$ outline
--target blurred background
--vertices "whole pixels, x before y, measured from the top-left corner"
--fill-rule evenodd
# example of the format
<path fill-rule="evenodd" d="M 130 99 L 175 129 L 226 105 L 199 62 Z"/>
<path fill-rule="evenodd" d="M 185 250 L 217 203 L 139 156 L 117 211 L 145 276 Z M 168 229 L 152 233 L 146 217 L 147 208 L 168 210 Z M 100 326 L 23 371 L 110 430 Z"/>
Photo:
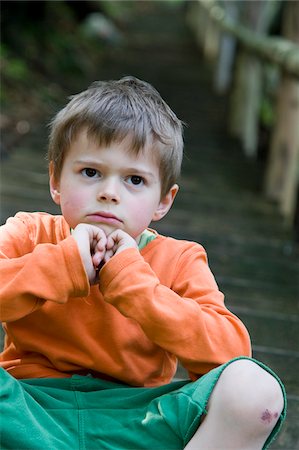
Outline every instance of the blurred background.
<path fill-rule="evenodd" d="M 1 1 L 1 225 L 10 216 L 21 210 L 60 213 L 49 196 L 46 154 L 49 121 L 71 96 L 85 89 L 95 80 L 115 79 L 127 75 L 133 75 L 153 84 L 185 124 L 185 154 L 179 194 L 169 216 L 153 226 L 161 233 L 202 243 L 208 252 L 210 265 L 221 290 L 225 293 L 227 306 L 244 321 L 252 337 L 254 356 L 272 367 L 286 384 L 289 406 L 288 419 L 278 439 L 270 448 L 288 450 L 299 449 L 299 347 L 299 220 L 298 191 L 299 167 L 299 2 L 267 0 L 251 1 L 190 1 L 176 0 L 153 1 Z"/>

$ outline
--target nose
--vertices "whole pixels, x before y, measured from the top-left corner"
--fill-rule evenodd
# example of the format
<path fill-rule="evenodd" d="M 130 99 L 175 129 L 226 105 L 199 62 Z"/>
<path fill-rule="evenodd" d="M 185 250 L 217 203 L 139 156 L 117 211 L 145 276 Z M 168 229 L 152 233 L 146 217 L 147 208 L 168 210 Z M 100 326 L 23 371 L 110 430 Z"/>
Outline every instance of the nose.
<path fill-rule="evenodd" d="M 101 185 L 97 197 L 99 201 L 109 203 L 113 203 L 118 204 L 120 200 L 119 186 L 118 185 L 116 181 L 112 180 L 106 180 L 101 183 Z"/>

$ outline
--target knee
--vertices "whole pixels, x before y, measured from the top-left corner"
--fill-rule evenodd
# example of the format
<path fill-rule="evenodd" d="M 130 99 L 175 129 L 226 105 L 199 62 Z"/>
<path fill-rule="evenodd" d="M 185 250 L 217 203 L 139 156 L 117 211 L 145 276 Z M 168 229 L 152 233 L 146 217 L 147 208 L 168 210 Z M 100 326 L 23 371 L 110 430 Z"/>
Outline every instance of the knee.
<path fill-rule="evenodd" d="M 230 419 L 235 423 L 251 425 L 258 431 L 258 429 L 271 431 L 275 425 L 283 409 L 284 401 L 282 390 L 278 381 L 268 372 L 253 361 L 245 359 L 241 359 L 230 364 L 223 372 L 217 384 L 220 400 L 225 410 L 225 414 L 230 416 Z"/>

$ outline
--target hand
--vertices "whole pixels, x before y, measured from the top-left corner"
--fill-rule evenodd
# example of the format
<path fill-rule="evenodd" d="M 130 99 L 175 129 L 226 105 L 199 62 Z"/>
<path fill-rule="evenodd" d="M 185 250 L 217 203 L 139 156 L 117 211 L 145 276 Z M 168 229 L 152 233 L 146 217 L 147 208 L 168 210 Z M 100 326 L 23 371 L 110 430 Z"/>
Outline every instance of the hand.
<path fill-rule="evenodd" d="M 107 238 L 103 230 L 93 225 L 81 223 L 77 225 L 72 234 L 73 237 L 76 241 L 79 249 L 80 255 L 84 265 L 89 281 L 91 285 L 97 283 L 98 279 L 97 269 L 100 263 L 104 260 L 104 256 L 106 252 L 106 248 Z"/>
<path fill-rule="evenodd" d="M 107 236 L 106 251 L 104 258 L 105 263 L 109 261 L 113 256 L 123 251 L 128 248 L 139 248 L 134 238 L 125 232 L 121 230 L 116 230 Z"/>

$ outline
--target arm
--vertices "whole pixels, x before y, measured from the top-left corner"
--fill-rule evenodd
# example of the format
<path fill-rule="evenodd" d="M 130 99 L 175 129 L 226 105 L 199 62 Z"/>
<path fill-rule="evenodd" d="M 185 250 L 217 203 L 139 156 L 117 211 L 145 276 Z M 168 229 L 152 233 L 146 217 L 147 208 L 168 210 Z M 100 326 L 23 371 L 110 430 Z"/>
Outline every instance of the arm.
<path fill-rule="evenodd" d="M 100 274 L 100 288 L 106 301 L 114 306 L 124 315 L 137 321 L 140 325 L 148 338 L 178 358 L 193 378 L 234 357 L 241 355 L 249 355 L 251 351 L 248 333 L 241 321 L 229 311 L 225 307 L 222 293 L 219 290 L 208 266 L 205 252 L 198 244 L 192 244 L 179 258 L 172 286 L 167 287 L 160 282 L 157 276 L 136 250 L 128 249 L 117 256 L 113 264 L 113 258 L 103 268 Z"/>
<path fill-rule="evenodd" d="M 71 297 L 87 295 L 89 290 L 89 285 L 76 242 L 71 236 L 55 244 L 47 243 L 38 243 L 39 240 L 44 241 L 40 237 L 41 232 L 33 221 L 30 221 L 30 216 L 22 215 L 10 219 L 1 227 L 0 236 L 0 263 L 1 279 L 0 290 L 1 322 L 16 320 L 32 312 L 44 304 L 47 299 L 59 303 L 65 303 Z"/>

